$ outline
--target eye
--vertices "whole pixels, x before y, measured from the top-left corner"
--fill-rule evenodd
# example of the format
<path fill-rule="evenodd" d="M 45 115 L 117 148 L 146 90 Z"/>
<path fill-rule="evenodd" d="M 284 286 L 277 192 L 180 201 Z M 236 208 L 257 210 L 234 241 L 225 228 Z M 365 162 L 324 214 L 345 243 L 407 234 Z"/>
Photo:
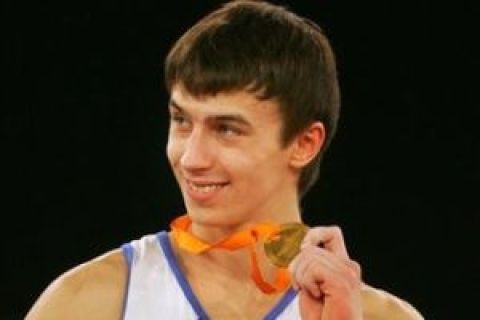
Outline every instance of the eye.
<path fill-rule="evenodd" d="M 232 136 L 241 135 L 242 131 L 237 128 L 231 125 L 222 123 L 217 126 L 217 132 L 224 136 Z"/>
<path fill-rule="evenodd" d="M 179 123 L 183 123 L 185 121 L 185 117 L 183 115 L 179 114 L 172 114 L 171 116 L 171 120 L 174 122 Z"/>
<path fill-rule="evenodd" d="M 187 118 L 182 114 L 178 113 L 175 113 L 171 115 L 171 123 L 175 125 L 181 129 L 188 129 L 190 126 L 190 124 Z"/>

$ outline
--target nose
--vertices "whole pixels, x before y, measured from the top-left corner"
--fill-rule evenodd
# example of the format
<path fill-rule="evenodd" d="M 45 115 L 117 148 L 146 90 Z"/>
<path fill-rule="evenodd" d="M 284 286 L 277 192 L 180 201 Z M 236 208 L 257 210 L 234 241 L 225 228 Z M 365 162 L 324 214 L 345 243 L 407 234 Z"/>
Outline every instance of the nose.
<path fill-rule="evenodd" d="M 211 144 L 206 133 L 201 130 L 203 129 L 197 128 L 197 130 L 193 130 L 189 137 L 185 141 L 183 153 L 180 159 L 180 164 L 185 170 L 194 171 L 200 171 L 208 169 L 212 166 L 213 160 L 213 152 Z"/>

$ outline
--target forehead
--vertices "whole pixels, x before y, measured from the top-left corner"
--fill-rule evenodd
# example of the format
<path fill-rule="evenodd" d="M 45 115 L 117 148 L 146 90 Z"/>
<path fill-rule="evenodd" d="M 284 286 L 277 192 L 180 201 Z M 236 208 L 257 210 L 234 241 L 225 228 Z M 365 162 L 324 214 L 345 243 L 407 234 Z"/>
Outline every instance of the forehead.
<path fill-rule="evenodd" d="M 172 88 L 171 95 L 170 107 L 177 107 L 193 116 L 201 118 L 206 117 L 222 115 L 237 114 L 253 122 L 257 121 L 280 122 L 279 108 L 277 103 L 274 99 L 262 100 L 258 99 L 255 95 L 247 91 L 221 92 L 214 95 L 199 96 L 201 97 L 190 95 L 182 86 L 177 85 Z"/>

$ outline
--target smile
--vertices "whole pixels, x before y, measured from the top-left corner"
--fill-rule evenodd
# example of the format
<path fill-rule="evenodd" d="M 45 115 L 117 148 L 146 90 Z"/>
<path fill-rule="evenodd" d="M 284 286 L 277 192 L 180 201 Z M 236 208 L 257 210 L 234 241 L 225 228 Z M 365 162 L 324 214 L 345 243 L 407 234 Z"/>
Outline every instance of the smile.
<path fill-rule="evenodd" d="M 190 181 L 187 181 L 188 185 L 193 191 L 203 193 L 208 193 L 216 190 L 221 188 L 226 185 L 224 184 L 197 184 Z"/>
<path fill-rule="evenodd" d="M 212 201 L 228 184 L 227 182 L 200 181 L 194 181 L 186 179 L 187 193 L 189 197 L 193 200 L 200 202 Z"/>

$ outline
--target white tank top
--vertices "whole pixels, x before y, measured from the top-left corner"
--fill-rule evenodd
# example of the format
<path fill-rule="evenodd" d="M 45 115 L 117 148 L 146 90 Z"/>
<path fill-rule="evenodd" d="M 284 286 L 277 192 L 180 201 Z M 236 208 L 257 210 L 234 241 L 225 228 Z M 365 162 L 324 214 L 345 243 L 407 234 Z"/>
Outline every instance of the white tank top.
<path fill-rule="evenodd" d="M 123 320 L 172 319 L 191 320 L 196 319 L 205 320 L 209 318 L 193 291 L 181 270 L 172 249 L 167 232 L 163 231 L 157 234 L 147 235 L 122 246 L 122 250 L 128 265 L 128 282 L 124 300 Z M 292 320 L 300 319 L 297 294 L 293 289 L 289 289 L 281 299 L 265 317 L 264 320 Z"/>

